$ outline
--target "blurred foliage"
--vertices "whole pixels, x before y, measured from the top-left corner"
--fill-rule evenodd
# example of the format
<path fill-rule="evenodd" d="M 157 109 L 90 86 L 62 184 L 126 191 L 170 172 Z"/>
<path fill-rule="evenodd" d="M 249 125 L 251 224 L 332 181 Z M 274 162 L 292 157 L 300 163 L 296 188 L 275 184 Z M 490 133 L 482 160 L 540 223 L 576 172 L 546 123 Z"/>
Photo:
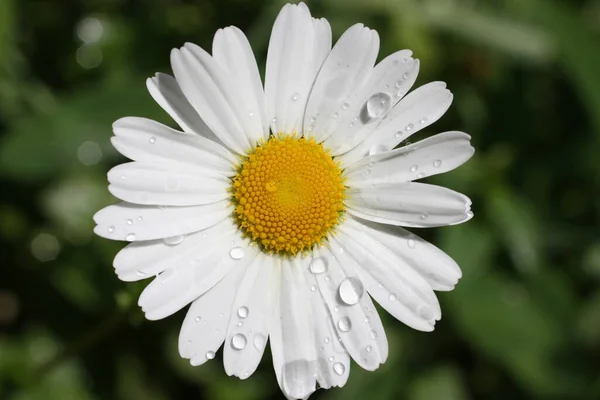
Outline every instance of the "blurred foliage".
<path fill-rule="evenodd" d="M 420 84 L 433 80 L 446 80 L 456 96 L 452 109 L 435 126 L 435 132 L 458 129 L 471 133 L 477 151 L 474 158 L 459 170 L 431 180 L 465 193 L 473 199 L 475 218 L 465 225 L 417 232 L 446 250 L 463 267 L 464 277 L 454 292 L 440 294 L 444 317 L 433 334 L 415 332 L 384 314 L 391 354 L 388 362 L 372 374 L 355 367 L 345 388 L 317 392 L 313 398 L 332 399 L 591 399 L 600 399 L 600 161 L 600 0 L 316 0 L 309 1 L 313 14 L 329 18 L 336 38 L 350 25 L 359 21 L 380 31 L 382 56 L 401 48 L 411 48 L 422 61 Z M 189 40 L 209 49 L 215 30 L 233 24 L 246 31 L 261 66 L 264 62 L 272 23 L 283 2 L 239 0 L 70 0 L 0 0 L 0 399 L 146 399 L 207 398 L 220 400 L 281 398 L 267 353 L 253 378 L 243 381 L 227 377 L 218 359 L 195 369 L 179 358 L 175 342 L 184 312 L 159 322 L 146 322 L 135 304 L 144 284 L 120 283 L 112 272 L 111 261 L 122 244 L 96 238 L 91 234 L 93 212 L 114 201 L 106 190 L 106 170 L 122 160 L 110 146 L 111 122 L 124 115 L 139 115 L 171 123 L 146 92 L 144 79 L 158 71 L 169 72 L 169 50 Z"/>

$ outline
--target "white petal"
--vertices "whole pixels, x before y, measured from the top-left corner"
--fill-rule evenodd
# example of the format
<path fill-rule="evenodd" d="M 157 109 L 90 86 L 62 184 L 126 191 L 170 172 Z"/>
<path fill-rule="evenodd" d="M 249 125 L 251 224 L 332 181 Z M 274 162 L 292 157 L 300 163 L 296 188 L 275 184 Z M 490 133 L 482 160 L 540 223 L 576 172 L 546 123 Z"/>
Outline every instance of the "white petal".
<path fill-rule="evenodd" d="M 254 145 L 263 140 L 267 140 L 269 133 L 269 124 L 266 113 L 264 93 L 260 76 L 256 61 L 250 45 L 244 33 L 236 27 L 230 27 L 216 31 L 213 43 L 213 57 L 229 78 L 239 100 L 236 104 L 236 112 L 250 140 Z"/>
<path fill-rule="evenodd" d="M 108 172 L 108 179 L 111 184 L 108 189 L 116 197 L 125 201 L 138 204 L 150 205 L 188 206 L 214 203 L 229 198 L 228 189 L 232 182 L 224 176 L 216 177 L 214 172 L 205 168 L 189 167 L 176 164 L 137 162 L 133 162 L 119 165 Z"/>
<path fill-rule="evenodd" d="M 420 274 L 434 290 L 448 291 L 453 289 L 462 275 L 460 268 L 453 259 L 438 248 L 403 228 L 375 223 L 350 217 L 351 220 L 355 221 L 361 225 L 353 224 L 356 228 L 366 232 L 374 239 L 378 241 L 397 256 L 400 260 L 395 264 L 400 268 L 411 268 Z"/>
<path fill-rule="evenodd" d="M 269 330 L 268 325 L 271 316 L 273 304 L 273 270 L 277 267 L 272 256 L 260 252 L 246 272 L 236 294 L 227 331 L 227 336 L 224 349 L 223 359 L 225 370 L 228 375 L 234 375 L 242 379 L 249 377 L 256 369 L 264 353 Z"/>
<path fill-rule="evenodd" d="M 242 278 L 248 266 L 252 261 L 253 257 L 244 257 L 223 279 L 210 290 L 194 301 L 189 309 L 182 326 L 179 337 L 179 350 L 181 357 L 189 359 L 192 365 L 198 366 L 214 358 L 216 352 L 224 340 L 234 298 Z M 229 255 L 224 255 L 225 259 L 230 259 Z"/>
<path fill-rule="evenodd" d="M 327 266 L 327 272 L 315 275 L 319 290 L 332 318 L 334 326 L 346 349 L 355 362 L 365 369 L 374 370 L 388 358 L 388 343 L 380 319 L 352 264 L 346 264 L 342 266 L 330 248 L 324 247 L 313 252 L 313 258 L 306 261 L 307 269 L 310 269 L 310 262 L 324 262 Z M 346 297 L 346 293 L 351 294 L 350 298 Z M 353 289 L 351 293 L 346 289 Z"/>
<path fill-rule="evenodd" d="M 207 126 L 187 100 L 175 78 L 167 74 L 159 73 L 154 77 L 146 79 L 147 87 L 151 95 L 154 99 L 177 123 L 185 132 L 198 134 L 214 141 L 220 142 L 211 130 Z"/>
<path fill-rule="evenodd" d="M 314 322 L 311 308 L 307 306 L 309 302 L 309 290 L 306 284 L 304 274 L 299 263 L 295 260 L 280 259 L 274 271 L 277 278 L 274 283 L 279 289 L 273 304 L 274 308 L 270 325 L 270 342 L 274 368 L 280 387 L 287 397 L 301 399 L 308 397 L 316 388 L 317 357 L 315 348 L 314 327 Z"/>
<path fill-rule="evenodd" d="M 231 268 L 245 268 L 254 258 L 256 254 L 255 248 L 249 246 L 246 240 L 241 239 L 239 231 L 230 232 L 215 238 L 208 244 L 208 248 L 198 247 L 184 257 L 175 265 L 161 273 L 145 288 L 140 297 L 138 303 L 145 313 L 147 319 L 152 320 L 162 319 L 176 312 L 204 293 L 209 290 L 229 272 Z M 229 255 L 232 251 L 238 252 L 233 254 L 244 254 L 240 257 Z"/>
<path fill-rule="evenodd" d="M 113 131 L 116 136 L 112 138 L 113 145 L 123 155 L 133 160 L 152 163 L 163 162 L 174 162 L 194 166 L 205 167 L 211 170 L 221 171 L 228 176 L 234 175 L 237 160 L 230 151 L 213 141 L 196 135 L 187 135 L 154 121 L 145 118 L 128 117 L 117 120 L 113 125 Z"/>
<path fill-rule="evenodd" d="M 321 388 L 340 387 L 344 386 L 349 376 L 351 363 L 349 355 L 343 346 L 335 328 L 334 328 L 332 319 L 320 293 L 316 279 L 310 272 L 305 271 L 307 278 L 307 282 L 310 286 L 311 295 L 309 297 L 313 313 L 315 333 L 315 344 L 317 351 L 318 362 L 317 369 L 317 380 Z"/>
<path fill-rule="evenodd" d="M 365 182 L 349 188 L 347 192 L 348 198 L 345 202 L 349 213 L 361 218 L 376 222 L 400 226 L 419 227 L 430 227 L 459 224 L 472 218 L 473 214 L 470 210 L 471 201 L 465 196 L 459 193 L 440 186 L 413 182 L 405 183 L 377 183 L 369 184 Z"/>
<path fill-rule="evenodd" d="M 338 155 L 346 152 L 353 148 L 369 136 L 377 129 L 380 124 L 385 124 L 385 119 L 392 108 L 412 86 L 417 77 L 419 70 L 419 61 L 411 58 L 411 50 L 401 50 L 387 57 L 375 66 L 366 83 L 349 96 L 340 110 L 338 119 L 340 123 L 329 138 L 325 139 L 325 147 L 330 148 L 333 155 Z"/>
<path fill-rule="evenodd" d="M 225 234 L 229 234 L 237 230 L 237 226 L 229 219 L 225 219 L 216 225 L 199 232 L 157 240 L 133 242 L 122 249 L 116 256 L 113 263 L 116 272 L 119 278 L 124 281 L 135 281 L 153 276 L 182 262 L 188 262 L 198 248 L 204 249 L 209 248 L 213 241 L 218 239 Z"/>
<path fill-rule="evenodd" d="M 413 144 L 390 151 L 371 155 L 346 168 L 347 185 L 352 186 L 364 183 L 406 182 L 453 170 L 468 160 L 474 154 L 474 149 L 470 144 L 470 136 L 461 132 L 444 132 Z"/>
<path fill-rule="evenodd" d="M 308 98 L 316 76 L 331 47 L 331 32 L 328 22 L 323 19 L 319 20 L 311 18 L 310 12 L 304 3 L 297 5 L 288 4 L 283 7 L 274 24 L 269 44 L 266 67 L 265 92 L 268 116 L 271 120 L 271 128 L 273 132 L 294 133 L 302 134 L 302 124 Z"/>
<path fill-rule="evenodd" d="M 440 319 L 441 313 L 439 303 L 432 289 L 420 275 L 410 268 L 401 268 L 397 265 L 402 261 L 395 254 L 372 238 L 362 230 L 356 228 L 351 221 L 346 221 L 338 230 L 339 234 L 331 240 L 331 248 L 337 247 L 344 250 L 336 252 L 336 256 L 342 265 L 354 265 L 356 272 L 370 295 L 393 316 L 414 329 L 425 331 L 432 331 L 436 319 Z"/>
<path fill-rule="evenodd" d="M 252 147 L 250 141 L 244 130 L 244 123 L 237 118 L 242 114 L 237 114 L 239 101 L 236 97 L 235 89 L 225 72 L 207 52 L 194 44 L 188 43 L 179 50 L 175 49 L 171 52 L 171 64 L 176 77 L 186 97 L 198 113 L 219 139 L 231 149 L 240 154 L 244 154 Z"/>
<path fill-rule="evenodd" d="M 347 166 L 367 155 L 373 149 L 384 151 L 390 150 L 413 134 L 437 121 L 449 108 L 453 97 L 450 91 L 446 89 L 446 84 L 442 82 L 432 82 L 418 88 L 411 92 L 394 107 L 376 130 L 362 142 L 348 152 L 338 157 L 343 166 Z"/>
<path fill-rule="evenodd" d="M 348 29 L 340 38 L 329 54 L 318 74 L 309 98 L 304 117 L 304 134 L 308 136 L 314 136 L 317 141 L 323 141 L 332 134 L 339 124 L 339 115 L 343 110 L 344 103 L 348 101 L 348 97 L 363 85 L 368 79 L 376 60 L 379 48 L 379 38 L 377 32 L 365 27 L 361 24 L 356 24 Z"/>
<path fill-rule="evenodd" d="M 220 202 L 205 205 L 181 207 L 166 207 L 144 206 L 127 203 L 121 203 L 109 206 L 97 212 L 94 216 L 94 220 L 97 224 L 93 231 L 98 235 L 107 239 L 132 241 L 160 239 L 199 231 L 215 225 L 230 215 L 232 211 L 228 199 Z"/>

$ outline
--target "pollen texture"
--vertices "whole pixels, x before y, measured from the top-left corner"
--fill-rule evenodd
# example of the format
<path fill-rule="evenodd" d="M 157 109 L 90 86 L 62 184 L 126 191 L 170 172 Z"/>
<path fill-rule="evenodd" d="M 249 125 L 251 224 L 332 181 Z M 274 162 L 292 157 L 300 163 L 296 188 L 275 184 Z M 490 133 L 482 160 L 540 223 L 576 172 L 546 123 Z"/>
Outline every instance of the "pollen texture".
<path fill-rule="evenodd" d="M 323 147 L 312 139 L 297 138 L 290 136 L 272 137 L 264 144 L 259 146 L 244 159 L 233 181 L 232 190 L 235 205 L 234 218 L 242 231 L 253 240 L 266 252 L 292 255 L 309 250 L 316 244 L 320 243 L 339 221 L 344 210 L 343 204 L 345 188 L 340 168 Z"/>

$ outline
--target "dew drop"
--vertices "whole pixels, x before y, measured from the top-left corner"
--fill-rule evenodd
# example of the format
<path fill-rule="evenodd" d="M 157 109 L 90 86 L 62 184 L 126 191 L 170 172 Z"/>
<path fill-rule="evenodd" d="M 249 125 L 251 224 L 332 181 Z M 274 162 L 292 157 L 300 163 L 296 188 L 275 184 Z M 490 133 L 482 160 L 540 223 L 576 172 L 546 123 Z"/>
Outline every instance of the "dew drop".
<path fill-rule="evenodd" d="M 143 218 L 144 217 L 140 216 L 136 219 L 141 222 L 142 220 L 143 222 Z"/>
<path fill-rule="evenodd" d="M 387 147 L 383 145 L 379 144 L 372 146 L 369 151 L 369 156 L 373 155 L 380 154 L 387 151 Z"/>
<path fill-rule="evenodd" d="M 364 321 L 366 322 L 364 323 L 369 323 L 370 322 L 370 318 L 369 317 L 365 317 Z"/>
<path fill-rule="evenodd" d="M 404 80 L 408 79 L 408 73 L 404 73 L 402 77 L 403 81 Z"/>
<path fill-rule="evenodd" d="M 146 275 L 144 272 L 138 269 L 137 271 L 136 269 L 136 275 L 142 277 Z"/>
<path fill-rule="evenodd" d="M 326 276 L 325 279 L 326 282 L 329 282 L 330 281 L 330 277 L 328 276 Z"/>
<path fill-rule="evenodd" d="M 404 96 L 404 92 L 403 91 L 399 91 L 396 93 L 396 97 L 400 97 Z"/>
<path fill-rule="evenodd" d="M 364 287 L 362 283 L 358 278 L 354 277 L 350 277 L 343 280 L 340 284 L 338 288 L 338 294 L 340 298 L 345 304 L 349 305 L 353 305 L 358 303 L 361 299 L 364 293 Z"/>
<path fill-rule="evenodd" d="M 434 319 L 433 311 L 431 307 L 426 305 L 422 305 L 418 306 L 416 311 L 419 316 L 424 319 L 429 321 Z"/>
<path fill-rule="evenodd" d="M 400 88 L 402 84 L 402 80 L 398 80 L 397 82 L 396 80 L 395 86 L 396 88 Z"/>
<path fill-rule="evenodd" d="M 115 227 L 113 226 L 109 226 L 107 229 L 108 233 L 113 233 L 115 231 Z"/>
<path fill-rule="evenodd" d="M 435 168 L 439 168 L 441 165 L 442 161 L 440 160 L 435 160 L 433 164 Z"/>
<path fill-rule="evenodd" d="M 418 179 L 420 179 L 424 177 L 426 175 L 423 173 L 418 173 L 416 177 Z"/>
<path fill-rule="evenodd" d="M 313 115 L 311 118 L 310 116 L 310 121 L 311 123 L 315 123 L 316 121 L 316 119 Z"/>
<path fill-rule="evenodd" d="M 294 101 L 297 101 L 298 100 L 300 96 L 299 93 L 294 93 L 292 97 L 293 102 Z"/>
<path fill-rule="evenodd" d="M 388 298 L 390 302 L 395 302 L 397 299 L 396 295 L 394 294 L 390 294 Z"/>
<path fill-rule="evenodd" d="M 410 169 L 411 172 L 416 172 L 418 169 L 418 165 L 413 165 Z"/>
<path fill-rule="evenodd" d="M 243 306 L 239 308 L 237 312 L 238 316 L 243 319 L 247 317 L 249 313 L 249 309 L 247 307 Z"/>
<path fill-rule="evenodd" d="M 373 329 L 370 333 L 371 337 L 374 339 L 376 339 L 378 337 L 378 333 L 374 330 Z"/>
<path fill-rule="evenodd" d="M 368 99 L 366 105 L 366 110 L 369 118 L 379 118 L 383 116 L 387 112 L 391 105 L 391 98 L 388 94 L 384 93 L 375 93 Z"/>
<path fill-rule="evenodd" d="M 208 351 L 206 354 L 206 358 L 210 360 L 214 359 L 215 357 L 215 352 L 211 351 Z"/>
<path fill-rule="evenodd" d="M 428 218 L 428 214 L 425 212 L 421 214 L 420 217 L 421 220 L 424 220 Z"/>
<path fill-rule="evenodd" d="M 313 284 L 310 288 L 311 292 L 315 292 L 316 290 L 316 286 L 314 285 Z"/>
<path fill-rule="evenodd" d="M 252 112 L 250 112 L 248 113 L 249 117 L 251 117 L 255 114 Z"/>
<path fill-rule="evenodd" d="M 349 104 L 347 103 L 343 103 L 342 108 L 345 110 L 349 108 Z"/>
<path fill-rule="evenodd" d="M 331 356 L 327 359 L 331 362 L 332 362 L 336 359 L 332 356 Z"/>
<path fill-rule="evenodd" d="M 310 262 L 309 267 L 310 272 L 314 274 L 319 274 L 327 272 L 328 268 L 328 264 L 326 259 L 322 257 L 316 257 Z"/>
<path fill-rule="evenodd" d="M 234 248 L 230 250 L 230 257 L 235 260 L 239 260 L 243 258 L 245 254 L 244 249 L 240 247 L 234 247 Z"/>
<path fill-rule="evenodd" d="M 255 334 L 253 342 L 254 346 L 257 350 L 262 351 L 265 345 L 265 338 L 262 334 L 258 333 L 256 334 Z"/>
<path fill-rule="evenodd" d="M 231 341 L 231 345 L 233 349 L 237 350 L 241 350 L 245 348 L 247 343 L 247 341 L 246 337 L 242 334 L 236 334 L 232 337 Z"/>
<path fill-rule="evenodd" d="M 201 317 L 200 316 L 196 316 L 195 319 L 196 322 L 200 322 L 201 321 Z"/>
<path fill-rule="evenodd" d="M 398 131 L 400 132 L 396 132 L 394 136 L 396 137 L 394 138 L 400 138 L 402 136 L 402 132 Z"/>
<path fill-rule="evenodd" d="M 352 325 L 350 319 L 347 317 L 342 317 L 338 322 L 338 327 L 341 332 L 346 332 L 350 331 Z"/>
<path fill-rule="evenodd" d="M 330 341 L 330 337 L 326 337 L 324 340 L 324 341 L 327 345 Z"/>
<path fill-rule="evenodd" d="M 367 352 L 371 352 L 372 351 L 372 347 L 371 346 L 367 346 L 366 349 Z"/>
<path fill-rule="evenodd" d="M 334 310 L 335 312 L 339 312 L 339 307 L 337 306 L 333 308 L 335 309 Z"/>
<path fill-rule="evenodd" d="M 277 118 L 273 117 L 275 118 L 272 118 L 272 123 L 276 123 L 277 122 Z"/>
<path fill-rule="evenodd" d="M 345 367 L 342 363 L 338 362 L 336 362 L 333 367 L 334 372 L 338 375 L 343 375 L 345 371 Z"/>
<path fill-rule="evenodd" d="M 332 116 L 334 117 L 332 118 L 338 118 L 339 114 L 340 113 L 335 112 Z"/>
<path fill-rule="evenodd" d="M 239 328 L 243 326 L 243 321 L 239 321 L 236 325 L 237 328 Z"/>
<path fill-rule="evenodd" d="M 136 236 L 134 233 L 129 233 L 131 234 L 128 234 L 125 238 L 126 241 L 130 241 L 131 242 L 135 240 Z"/>
<path fill-rule="evenodd" d="M 414 127 L 415 126 L 411 123 L 409 124 L 405 127 L 405 131 L 407 131 L 407 132 L 412 130 Z"/>
<path fill-rule="evenodd" d="M 179 244 L 184 240 L 185 236 L 186 235 L 177 235 L 175 236 L 174 236 L 166 238 L 163 239 L 164 244 L 171 246 L 174 246 Z"/>
<path fill-rule="evenodd" d="M 414 239 L 408 239 L 407 242 L 408 247 L 411 248 L 415 248 L 416 243 Z"/>
<path fill-rule="evenodd" d="M 152 136 L 154 137 L 150 137 L 149 139 L 149 143 L 154 144 L 156 141 L 156 137 Z"/>
<path fill-rule="evenodd" d="M 352 127 L 355 125 L 355 122 L 353 121 L 349 123 L 349 126 Z"/>
<path fill-rule="evenodd" d="M 126 225 L 131 225 L 133 224 L 133 220 L 131 219 L 127 219 L 126 223 L 128 224 Z"/>
<path fill-rule="evenodd" d="M 420 124 L 422 124 L 422 125 L 428 122 L 428 119 L 427 118 L 423 118 L 420 120 Z"/>

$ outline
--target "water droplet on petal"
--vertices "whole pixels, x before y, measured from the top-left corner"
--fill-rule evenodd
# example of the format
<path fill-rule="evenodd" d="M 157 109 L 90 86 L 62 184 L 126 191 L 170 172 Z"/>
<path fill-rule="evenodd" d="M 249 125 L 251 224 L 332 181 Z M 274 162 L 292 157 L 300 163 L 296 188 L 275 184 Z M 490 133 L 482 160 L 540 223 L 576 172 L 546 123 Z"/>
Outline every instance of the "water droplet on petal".
<path fill-rule="evenodd" d="M 143 218 L 144 217 L 140 216 L 136 219 L 141 222 L 142 220 L 143 222 Z"/>
<path fill-rule="evenodd" d="M 215 357 L 215 352 L 211 351 L 208 351 L 206 354 L 206 358 L 210 360 L 214 359 Z"/>
<path fill-rule="evenodd" d="M 435 160 L 433 164 L 435 168 L 439 168 L 441 165 L 442 161 L 440 160 Z"/>
<path fill-rule="evenodd" d="M 177 235 L 175 236 L 174 236 L 166 238 L 163 239 L 164 244 L 171 246 L 174 246 L 179 244 L 184 240 L 185 236 L 186 235 Z"/>
<path fill-rule="evenodd" d="M 413 165 L 410 169 L 411 172 L 416 172 L 418 169 L 418 165 Z"/>
<path fill-rule="evenodd" d="M 201 321 L 201 317 L 200 316 L 196 316 L 195 319 L 196 322 L 200 322 Z"/>
<path fill-rule="evenodd" d="M 349 277 L 342 281 L 338 288 L 338 294 L 340 298 L 345 304 L 349 305 L 353 305 L 358 303 L 361 299 L 364 293 L 364 287 L 362 283 L 358 278 L 354 277 Z"/>
<path fill-rule="evenodd" d="M 315 123 L 316 121 L 316 119 L 313 115 L 311 118 L 310 116 L 310 121 L 311 123 Z"/>
<path fill-rule="evenodd" d="M 261 351 L 264 349 L 265 343 L 265 338 L 262 334 L 258 333 L 256 334 L 255 334 L 253 342 L 254 346 L 257 350 Z"/>
<path fill-rule="evenodd" d="M 426 175 L 423 173 L 418 173 L 416 177 L 418 179 L 420 179 L 424 177 Z"/>
<path fill-rule="evenodd" d="M 133 224 L 133 220 L 131 219 L 127 219 L 126 223 L 128 224 L 126 225 L 131 225 Z"/>
<path fill-rule="evenodd" d="M 326 259 L 322 257 L 316 257 L 310 262 L 309 267 L 310 272 L 314 274 L 319 274 L 327 272 L 328 268 L 328 264 Z"/>
<path fill-rule="evenodd" d="M 330 341 L 330 337 L 326 337 L 324 340 L 324 341 L 327 345 Z"/>
<path fill-rule="evenodd" d="M 397 299 L 396 295 L 394 294 L 390 294 L 388 298 L 390 302 L 395 302 Z"/>
<path fill-rule="evenodd" d="M 247 307 L 243 306 L 238 309 L 237 313 L 240 318 L 245 318 L 247 317 L 249 313 L 249 309 Z"/>
<path fill-rule="evenodd" d="M 372 347 L 371 346 L 367 346 L 366 349 L 367 352 L 371 352 L 372 351 Z"/>
<path fill-rule="evenodd" d="M 239 321 L 236 325 L 237 328 L 239 328 L 243 326 L 243 321 Z"/>
<path fill-rule="evenodd" d="M 420 124 L 422 124 L 422 125 L 428 122 L 428 119 L 427 118 L 423 118 L 420 120 Z"/>
<path fill-rule="evenodd" d="M 332 116 L 334 117 L 332 118 L 338 118 L 339 114 L 340 113 L 335 112 Z"/>
<path fill-rule="evenodd" d="M 135 240 L 136 236 L 134 233 L 129 233 L 131 234 L 128 234 L 125 238 L 126 241 L 130 241 L 131 242 Z"/>
<path fill-rule="evenodd" d="M 277 122 L 277 118 L 272 118 L 272 123 L 276 123 Z"/>
<path fill-rule="evenodd" d="M 332 356 L 331 356 L 327 359 L 331 362 L 332 362 L 336 359 Z"/>
<path fill-rule="evenodd" d="M 345 371 L 345 367 L 342 363 L 338 362 L 336 362 L 333 367 L 334 372 L 338 375 L 343 375 Z"/>
<path fill-rule="evenodd" d="M 409 124 L 405 127 L 405 131 L 407 131 L 407 132 L 412 130 L 414 127 L 415 126 L 411 123 Z"/>
<path fill-rule="evenodd" d="M 369 156 L 379 154 L 387 151 L 387 147 L 383 145 L 379 144 L 372 146 L 369 151 Z"/>
<path fill-rule="evenodd" d="M 347 103 L 343 103 L 342 108 L 345 110 L 349 108 L 349 104 Z"/>
<path fill-rule="evenodd" d="M 433 309 L 430 306 L 426 305 L 421 305 L 417 307 L 417 315 L 418 315 L 422 318 L 429 321 L 434 319 Z"/>
<path fill-rule="evenodd" d="M 294 101 L 297 101 L 298 100 L 300 96 L 299 93 L 294 93 L 292 97 L 293 102 Z"/>
<path fill-rule="evenodd" d="M 156 137 L 152 136 L 154 137 L 150 137 L 149 139 L 149 143 L 154 144 L 156 141 Z"/>
<path fill-rule="evenodd" d="M 425 212 L 420 215 L 420 219 L 424 220 L 428 218 L 428 214 Z"/>
<path fill-rule="evenodd" d="M 316 291 L 316 287 L 315 285 L 311 285 L 310 290 L 312 291 L 310 292 L 314 292 Z"/>
<path fill-rule="evenodd" d="M 240 247 L 236 247 L 232 249 L 231 249 L 229 255 L 230 253 L 230 257 L 235 260 L 239 260 L 243 258 L 245 254 L 244 249 Z"/>
<path fill-rule="evenodd" d="M 394 136 L 396 137 L 394 138 L 400 138 L 402 136 L 402 132 L 398 131 L 399 132 L 396 132 Z"/>
<path fill-rule="evenodd" d="M 370 322 L 370 318 L 369 317 L 365 317 L 364 321 L 366 322 L 364 323 L 369 323 Z"/>
<path fill-rule="evenodd" d="M 348 332 L 351 328 L 352 325 L 350 319 L 347 317 L 342 317 L 338 322 L 338 327 L 341 332 Z"/>
<path fill-rule="evenodd" d="M 144 272 L 138 269 L 137 271 L 136 269 L 136 275 L 142 277 L 146 275 Z"/>
<path fill-rule="evenodd" d="M 108 233 L 113 233 L 115 231 L 115 227 L 113 226 L 109 226 L 107 229 Z"/>
<path fill-rule="evenodd" d="M 247 343 L 247 341 L 246 337 L 242 334 L 237 334 L 233 336 L 231 340 L 231 344 L 232 348 L 236 350 L 240 350 L 244 349 Z"/>
<path fill-rule="evenodd" d="M 376 339 L 378 337 L 378 333 L 374 330 L 373 329 L 370 333 L 371 337 L 374 339 Z"/>
<path fill-rule="evenodd" d="M 415 248 L 415 246 L 416 244 L 414 239 L 408 239 L 407 242 L 408 247 L 411 248 Z"/>
<path fill-rule="evenodd" d="M 384 93 L 375 93 L 368 99 L 366 105 L 366 110 L 369 118 L 379 118 L 383 116 L 389 109 L 391 105 L 391 98 L 388 94 Z"/>

